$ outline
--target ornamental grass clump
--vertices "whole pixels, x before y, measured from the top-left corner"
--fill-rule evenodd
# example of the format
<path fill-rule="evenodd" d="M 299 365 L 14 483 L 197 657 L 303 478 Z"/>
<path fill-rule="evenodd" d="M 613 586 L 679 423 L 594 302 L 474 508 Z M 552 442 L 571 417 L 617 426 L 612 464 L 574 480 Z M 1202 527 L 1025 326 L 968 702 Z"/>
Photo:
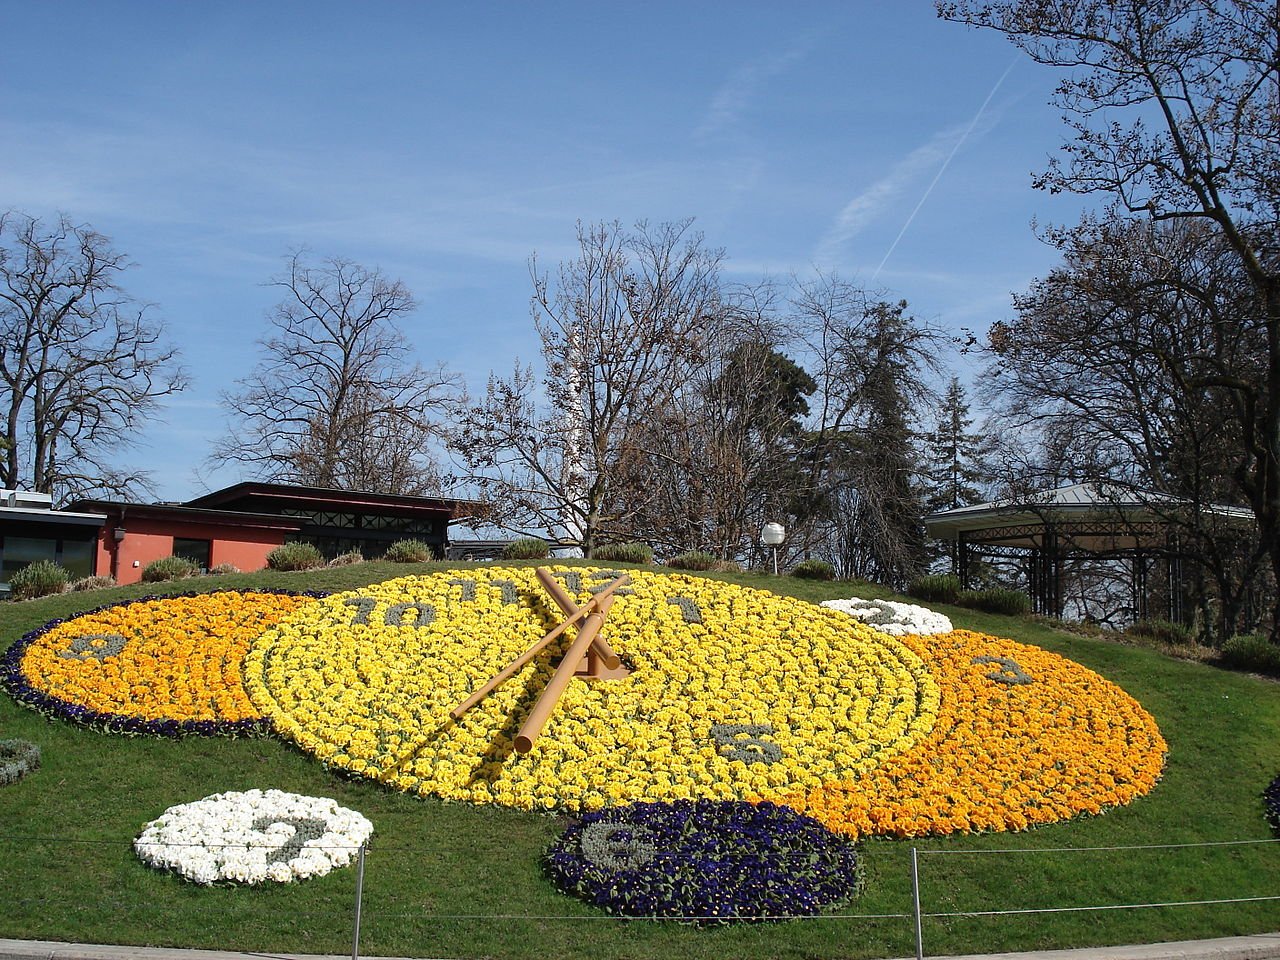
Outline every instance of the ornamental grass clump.
<path fill-rule="evenodd" d="M 280 571 L 302 571 L 314 569 L 323 566 L 325 561 L 318 548 L 313 544 L 302 542 L 291 542 L 274 549 L 267 555 L 267 564 L 270 569 Z"/>
<path fill-rule="evenodd" d="M 74 592 L 83 592 L 113 587 L 118 584 L 112 576 L 95 575 L 75 580 L 69 584 L 68 590 Z"/>
<path fill-rule="evenodd" d="M 925 601 L 955 604 L 961 591 L 961 586 L 959 578 L 953 575 L 927 575 L 918 578 L 911 582 L 906 591 L 908 596 Z"/>
<path fill-rule="evenodd" d="M 401 563 L 420 563 L 427 562 L 433 559 L 433 552 L 430 545 L 420 540 L 414 539 L 406 539 L 393 542 L 382 558 L 390 562 Z"/>
<path fill-rule="evenodd" d="M 716 557 L 709 553 L 695 550 L 676 555 L 667 560 L 666 565 L 671 568 L 696 571 L 708 571 L 714 569 L 718 562 Z"/>
<path fill-rule="evenodd" d="M 1258 673 L 1280 676 L 1280 647 L 1270 642 L 1264 634 L 1234 635 L 1222 647 L 1220 659 L 1223 664 L 1235 669 Z"/>
<path fill-rule="evenodd" d="M 49 560 L 40 560 L 21 568 L 12 575 L 9 583 L 11 595 L 15 600 L 31 599 L 61 593 L 66 589 L 69 578 L 67 573 L 63 568 Z"/>
<path fill-rule="evenodd" d="M 1001 588 L 993 588 L 984 590 L 971 590 L 961 591 L 955 601 L 959 605 L 991 613 L 1012 616 L 1023 616 L 1030 612 L 1030 598 L 1020 591 Z"/>
<path fill-rule="evenodd" d="M 506 545 L 502 552 L 502 558 L 510 560 L 543 559 L 549 555 L 549 545 L 544 541 L 537 538 L 528 537 L 517 539 Z"/>
<path fill-rule="evenodd" d="M 1146 645 L 1156 645 L 1181 646 L 1191 643 L 1193 639 L 1190 629 L 1183 625 L 1164 620 L 1141 620 L 1129 625 L 1124 631 L 1125 636 Z"/>
<path fill-rule="evenodd" d="M 789 575 L 796 578 L 823 581 L 831 581 L 836 579 L 836 570 L 829 562 L 815 559 L 807 559 L 798 563 L 789 571 Z"/>
<path fill-rule="evenodd" d="M 16 739 L 0 740 L 0 786 L 6 786 L 15 783 L 39 767 L 41 756 L 39 747 L 35 744 L 25 740 Z"/>
<path fill-rule="evenodd" d="M 639 803 L 588 815 L 565 831 L 544 857 L 544 867 L 558 887 L 616 915 L 673 919 L 700 924 L 779 920 L 813 915 L 856 894 L 859 884 L 858 861 L 853 842 L 827 829 L 815 819 L 771 803 L 706 800 Z"/>
<path fill-rule="evenodd" d="M 610 562 L 621 562 L 639 564 L 648 564 L 652 562 L 653 556 L 653 549 L 648 544 L 633 542 L 605 544 L 593 549 L 592 559 Z"/>
<path fill-rule="evenodd" d="M 327 562 L 326 566 L 332 568 L 341 567 L 358 564 L 365 562 L 365 558 L 360 551 L 349 551 L 335 557 Z"/>
<path fill-rule="evenodd" d="M 176 556 L 169 556 L 150 562 L 143 570 L 141 580 L 146 583 L 161 582 L 189 578 L 199 574 L 200 568 L 196 563 L 188 559 Z"/>

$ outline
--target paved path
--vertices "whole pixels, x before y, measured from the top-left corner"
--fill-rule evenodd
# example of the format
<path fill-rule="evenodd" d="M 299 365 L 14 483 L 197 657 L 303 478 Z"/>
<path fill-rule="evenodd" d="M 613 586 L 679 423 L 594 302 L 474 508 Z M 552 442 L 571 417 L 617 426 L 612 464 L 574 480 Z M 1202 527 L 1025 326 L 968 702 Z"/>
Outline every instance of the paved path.
<path fill-rule="evenodd" d="M 981 957 L 931 957 L 927 960 L 1280 960 L 1280 933 L 1249 936 L 1141 945 L 1011 953 Z M 350 956 L 327 956 L 296 954 L 243 953 L 219 951 L 75 944 L 58 942 L 0 939 L 0 960 L 349 960 Z M 367 960 L 394 960 L 394 958 L 367 958 Z"/>

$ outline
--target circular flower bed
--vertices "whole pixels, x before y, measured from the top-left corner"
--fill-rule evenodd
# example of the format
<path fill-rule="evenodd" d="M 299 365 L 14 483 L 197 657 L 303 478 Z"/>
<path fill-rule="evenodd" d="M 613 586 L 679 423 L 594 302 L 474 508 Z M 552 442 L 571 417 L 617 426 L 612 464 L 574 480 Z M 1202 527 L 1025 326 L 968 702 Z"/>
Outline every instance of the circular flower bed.
<path fill-rule="evenodd" d="M 547 853 L 544 864 L 557 886 L 609 911 L 626 916 L 675 918 L 702 923 L 721 923 L 748 919 L 773 920 L 812 915 L 829 906 L 851 898 L 858 886 L 858 864 L 852 841 L 834 834 L 812 818 L 773 804 L 702 800 L 667 803 L 638 803 L 584 816 L 583 821 L 568 828 Z"/>
<path fill-rule="evenodd" d="M 896 636 L 911 635 L 929 635 L 950 632 L 953 628 L 951 621 L 944 615 L 922 606 L 894 601 L 874 599 L 868 600 L 855 597 L 851 598 L 822 601 L 821 606 L 848 614 L 884 633 Z"/>
<path fill-rule="evenodd" d="M 623 679 L 571 683 L 529 754 L 513 753 L 513 740 L 570 640 L 567 636 L 455 723 L 448 712 L 560 621 L 530 568 L 492 568 L 397 579 L 318 601 L 265 633 L 251 651 L 244 670 L 250 695 L 279 731 L 330 765 L 424 794 L 532 809 L 592 810 L 633 800 L 749 799 L 857 776 L 915 742 L 935 724 L 939 693 L 919 655 L 897 640 L 806 602 L 700 578 L 637 572 L 609 615 L 603 633 L 635 669 Z M 580 605 L 613 573 L 579 568 L 560 572 Z"/>
<path fill-rule="evenodd" d="M 1263 795 L 1265 815 L 1268 821 L 1275 830 L 1280 831 L 1280 774 L 1268 786 Z"/>
<path fill-rule="evenodd" d="M 361 814 L 338 805 L 335 801 L 272 790 L 223 793 L 168 808 L 159 818 L 146 825 L 133 845 L 138 856 L 151 867 L 173 870 L 189 880 L 203 885 L 226 880 L 253 885 L 266 881 L 286 882 L 322 875 L 349 863 L 373 832 L 372 823 Z"/>
<path fill-rule="evenodd" d="M 1152 717 L 1120 688 L 1082 666 L 1038 648 L 965 630 L 927 638 L 903 638 L 927 659 L 943 693 L 937 723 L 927 736 L 865 776 L 827 785 L 813 792 L 785 795 L 781 800 L 837 829 L 853 835 L 915 836 L 963 831 L 1017 830 L 1123 805 L 1150 791 L 1161 775 L 1167 747 Z"/>
<path fill-rule="evenodd" d="M 122 732 L 160 734 L 223 734 L 245 732 L 261 726 L 261 716 L 247 697 L 240 672 L 249 644 L 268 627 L 314 602 L 315 596 L 270 592 L 221 591 L 194 595 L 140 598 L 49 623 L 17 641 L 0 662 L 0 679 L 16 699 L 54 716 Z"/>
<path fill-rule="evenodd" d="M 40 749 L 36 744 L 20 739 L 0 740 L 0 786 L 13 784 L 39 767 L 41 756 Z"/>

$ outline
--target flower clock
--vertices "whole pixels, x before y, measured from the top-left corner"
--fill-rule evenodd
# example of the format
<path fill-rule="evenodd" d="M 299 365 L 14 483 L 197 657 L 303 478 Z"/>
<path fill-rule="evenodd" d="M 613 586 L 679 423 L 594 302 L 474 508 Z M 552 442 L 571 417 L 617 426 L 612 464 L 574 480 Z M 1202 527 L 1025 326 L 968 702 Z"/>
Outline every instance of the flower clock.
<path fill-rule="evenodd" d="M 740 801 L 697 800 L 668 803 L 637 803 L 588 814 L 561 835 L 543 861 L 557 886 L 611 912 L 632 916 L 671 918 L 700 923 L 719 923 L 749 919 L 776 920 L 809 915 L 850 898 L 858 888 L 858 864 L 853 841 L 832 832 L 813 819 L 772 803 L 751 804 Z"/>
<path fill-rule="evenodd" d="M 369 820 L 355 811 L 339 806 L 335 801 L 272 790 L 219 793 L 197 801 L 171 807 L 158 818 L 145 826 L 133 845 L 138 856 L 150 866 L 172 870 L 188 880 L 205 885 L 220 881 L 254 884 L 270 881 L 285 882 L 323 875 L 350 862 L 374 830 Z"/>
<path fill-rule="evenodd" d="M 614 571 L 588 567 L 511 568 L 483 567 L 402 578 L 320 598 L 242 593 L 148 601 L 101 610 L 43 628 L 19 642 L 4 660 L 5 679 L 21 699 L 44 710 L 132 732 L 211 732 L 265 723 L 329 766 L 406 791 L 452 800 L 582 815 L 632 804 L 707 801 L 783 804 L 846 836 L 912 836 L 959 831 L 1018 829 L 1124 804 L 1152 789 L 1161 774 L 1166 747 L 1152 718 L 1124 691 L 1084 667 L 1035 647 L 961 630 L 918 635 L 937 626 L 921 613 L 898 612 L 897 626 L 917 632 L 894 635 L 836 609 L 698 577 L 634 570 L 623 583 Z"/>

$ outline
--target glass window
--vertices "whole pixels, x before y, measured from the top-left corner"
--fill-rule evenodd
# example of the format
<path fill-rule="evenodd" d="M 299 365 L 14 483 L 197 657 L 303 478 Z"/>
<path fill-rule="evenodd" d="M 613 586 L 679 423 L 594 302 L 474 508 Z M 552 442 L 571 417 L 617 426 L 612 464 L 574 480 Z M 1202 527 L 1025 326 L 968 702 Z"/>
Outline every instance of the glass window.
<path fill-rule="evenodd" d="M 62 543 L 60 562 L 72 580 L 79 579 L 90 576 L 92 572 L 94 545 L 91 541 L 65 540 Z"/>
<path fill-rule="evenodd" d="M 5 536 L 0 551 L 3 560 L 0 564 L 0 582 L 7 584 L 13 573 L 33 562 L 40 560 L 56 561 L 57 541 L 52 539 Z"/>
<path fill-rule="evenodd" d="M 207 571 L 210 565 L 211 547 L 211 540 L 193 539 L 174 537 L 173 555 L 190 560 L 198 565 L 202 571 Z"/>

